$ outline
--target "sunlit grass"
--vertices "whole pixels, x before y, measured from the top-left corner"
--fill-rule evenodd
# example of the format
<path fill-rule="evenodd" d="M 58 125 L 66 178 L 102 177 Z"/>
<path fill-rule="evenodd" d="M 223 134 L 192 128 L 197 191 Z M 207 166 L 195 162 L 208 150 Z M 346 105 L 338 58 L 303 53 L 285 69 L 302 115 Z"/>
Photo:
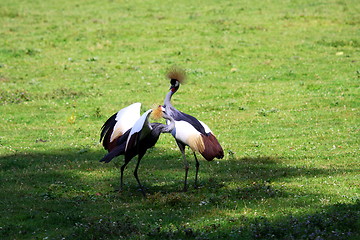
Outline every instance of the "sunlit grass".
<path fill-rule="evenodd" d="M 203 1 L 197 2 L 137 1 L 73 2 L 63 1 L 1 1 L 0 6 L 0 120 L 0 138 L 1 200 L 0 237 L 6 239 L 288 239 L 355 239 L 359 237 L 359 138 L 359 77 L 359 19 L 360 5 L 355 1 L 274 1 L 270 3 L 259 1 Z M 206 162 L 202 158 L 199 176 L 200 189 L 194 189 L 195 162 L 190 151 L 186 153 L 190 163 L 188 192 L 182 193 L 184 173 L 182 157 L 171 135 L 162 135 L 157 145 L 144 156 L 138 175 L 147 189 L 147 199 L 142 198 L 133 174 L 136 158 L 125 171 L 123 192 L 118 192 L 122 156 L 108 164 L 98 163 L 105 153 L 99 142 L 99 130 L 105 120 L 115 112 L 134 102 L 142 102 L 142 112 L 162 102 L 169 86 L 164 74 L 171 65 L 178 65 L 186 69 L 188 80 L 174 96 L 173 103 L 177 108 L 198 118 L 209 125 L 224 148 L 225 159 Z"/>

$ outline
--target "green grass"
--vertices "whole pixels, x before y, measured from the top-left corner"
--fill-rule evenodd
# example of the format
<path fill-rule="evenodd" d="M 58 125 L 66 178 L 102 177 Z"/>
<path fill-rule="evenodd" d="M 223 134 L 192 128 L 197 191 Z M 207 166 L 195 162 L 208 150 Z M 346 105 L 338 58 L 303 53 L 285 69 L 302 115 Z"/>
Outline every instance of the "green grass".
<path fill-rule="evenodd" d="M 354 0 L 319 1 L 199 1 L 195 4 L 190 1 L 5 1 L 0 3 L 0 165 L 1 183 L 0 212 L 0 238 L 5 239 L 236 239 L 356 239 L 360 237 L 360 184 L 360 110 L 360 4 Z M 125 172 L 125 190 L 121 193 L 113 192 L 119 185 L 119 167 L 123 161 L 121 157 L 106 165 L 98 162 L 105 153 L 98 141 L 100 127 L 111 114 L 134 102 L 142 102 L 144 110 L 162 102 L 169 86 L 164 76 L 167 68 L 176 64 L 186 69 L 189 79 L 174 96 L 173 103 L 178 109 L 195 116 L 209 125 L 226 151 L 224 159 L 207 162 L 201 159 L 200 188 L 181 193 L 184 172 L 180 153 L 171 135 L 162 135 L 156 147 L 148 151 L 140 166 L 139 177 L 148 189 L 148 197 L 143 199 L 132 173 L 135 165 L 132 161 Z M 189 150 L 186 155 L 191 159 L 190 184 L 194 181 L 194 162 Z"/>

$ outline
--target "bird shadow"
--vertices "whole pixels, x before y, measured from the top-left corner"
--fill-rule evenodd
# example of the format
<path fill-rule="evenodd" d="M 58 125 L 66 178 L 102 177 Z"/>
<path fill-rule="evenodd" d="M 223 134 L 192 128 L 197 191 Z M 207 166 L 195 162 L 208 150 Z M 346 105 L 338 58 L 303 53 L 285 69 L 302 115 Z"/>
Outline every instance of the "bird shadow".
<path fill-rule="evenodd" d="M 119 174 L 118 168 L 123 164 L 123 156 L 118 157 L 108 164 L 97 162 L 107 153 L 101 150 L 89 151 L 85 151 L 70 149 L 60 149 L 50 153 L 48 152 L 19 153 L 8 154 L 0 157 L 0 169 L 4 174 L 9 176 L 9 180 L 16 175 L 18 183 L 23 178 L 25 179 L 31 176 L 32 182 L 36 182 L 40 185 L 44 185 L 57 179 L 59 180 L 82 179 L 82 181 L 94 182 L 103 180 L 109 182 L 113 187 L 113 191 L 118 190 Z M 342 174 L 359 171 L 359 169 L 334 169 L 290 166 L 283 163 L 286 160 L 281 157 L 265 156 L 258 156 L 254 157 L 247 157 L 218 160 L 208 162 L 200 159 L 199 184 L 199 188 L 222 189 L 228 182 L 237 183 L 241 186 L 245 183 L 251 185 L 262 183 L 269 183 L 287 178 L 323 176 L 335 174 Z M 160 148 L 154 148 L 145 155 L 141 162 L 139 170 L 139 176 L 147 189 L 154 192 L 161 191 L 167 192 L 178 191 L 183 188 L 184 172 L 183 162 L 180 154 L 176 152 L 170 153 L 164 149 Z M 125 188 L 138 189 L 137 183 L 133 175 L 133 170 L 137 159 L 134 158 L 125 171 L 126 184 Z M 192 156 L 188 156 L 188 160 L 191 165 L 188 178 L 190 187 L 194 184 L 193 180 L 195 173 L 195 162 Z M 98 177 L 88 178 L 82 177 L 86 174 L 93 174 Z M 109 170 L 112 174 L 104 174 Z M 99 171 L 99 175 L 94 173 Z"/>
<path fill-rule="evenodd" d="M 157 146 L 146 154 L 142 160 L 139 171 L 139 178 L 147 189 L 147 199 L 143 200 L 141 193 L 132 172 L 135 166 L 136 159 L 132 160 L 125 172 L 125 187 L 121 193 L 116 192 L 119 185 L 119 167 L 123 161 L 122 157 L 115 159 L 109 165 L 98 162 L 106 153 L 102 150 L 91 150 L 61 149 L 50 152 L 13 153 L 0 156 L 0 169 L 2 176 L 1 190 L 4 196 L 0 204 L 4 216 L 10 219 L 16 219 L 15 208 L 24 218 L 23 222 L 28 228 L 27 232 L 35 232 L 31 222 L 35 221 L 43 223 L 45 228 L 57 231 L 82 226 L 97 226 L 99 219 L 89 218 L 86 213 L 90 211 L 101 211 L 105 204 L 117 209 L 121 212 L 130 207 L 131 211 L 136 211 L 140 218 L 146 218 L 146 211 L 139 211 L 136 206 L 143 208 L 157 206 L 166 211 L 170 209 L 187 209 L 184 214 L 192 215 L 191 209 L 197 209 L 202 203 L 207 206 L 206 210 L 198 210 L 205 216 L 220 205 L 229 204 L 240 200 L 249 201 L 255 204 L 259 203 L 264 199 L 276 199 L 292 198 L 296 193 L 291 189 L 281 188 L 274 186 L 273 182 L 299 177 L 309 177 L 333 175 L 335 170 L 331 169 L 289 166 L 285 164 L 286 159 L 269 156 L 235 158 L 209 162 L 201 160 L 199 188 L 194 189 L 194 160 L 189 156 L 191 167 L 189 174 L 189 189 L 187 193 L 182 193 L 184 170 L 181 155 L 177 152 L 172 152 Z M 3 229 L 8 232 L 6 236 L 14 236 L 16 227 L 8 223 Z M 173 224 L 181 225 L 184 219 L 180 216 L 176 216 L 171 220 Z M 336 174 L 358 171 L 358 169 L 343 169 L 336 170 Z M 317 196 L 317 193 L 308 192 L 307 195 Z M 135 228 L 131 221 L 129 226 Z M 17 200 L 22 198 L 21 205 Z M 88 225 L 77 225 L 84 222 Z M 109 220 L 109 228 L 113 222 Z M 60 220 L 67 217 L 67 221 Z M 109 213 L 104 210 L 105 215 Z"/>

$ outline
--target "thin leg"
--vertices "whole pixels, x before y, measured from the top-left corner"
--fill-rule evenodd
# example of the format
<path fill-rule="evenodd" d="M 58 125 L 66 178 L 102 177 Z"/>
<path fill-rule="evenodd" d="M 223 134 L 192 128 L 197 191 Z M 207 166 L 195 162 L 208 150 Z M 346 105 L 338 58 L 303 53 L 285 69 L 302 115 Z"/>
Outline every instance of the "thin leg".
<path fill-rule="evenodd" d="M 141 159 L 143 155 L 144 154 L 139 154 L 138 156 L 138 160 L 134 171 L 134 175 L 138 183 L 144 197 L 146 197 L 146 194 L 144 189 L 138 177 L 138 170 Z"/>
<path fill-rule="evenodd" d="M 188 162 L 186 160 L 185 154 L 183 154 L 184 158 L 185 163 L 184 161 L 185 175 L 184 186 L 183 191 L 186 192 L 187 190 L 187 181 L 189 166 Z"/>
<path fill-rule="evenodd" d="M 196 156 L 195 152 L 193 152 L 196 162 L 196 171 L 195 180 L 194 187 L 197 188 L 198 188 L 197 179 L 198 181 L 198 173 L 200 164 Z"/>
<path fill-rule="evenodd" d="M 125 169 L 125 168 L 130 161 L 132 159 L 128 160 L 126 157 L 125 159 L 125 163 L 121 166 L 120 171 L 121 169 L 120 183 L 120 187 L 119 191 L 122 191 L 123 189 L 123 173 Z"/>
<path fill-rule="evenodd" d="M 187 190 L 187 179 L 189 167 L 189 165 L 186 159 L 185 152 L 185 145 L 177 141 L 177 143 L 181 152 L 183 157 L 185 173 L 184 186 L 183 191 L 186 192 Z"/>

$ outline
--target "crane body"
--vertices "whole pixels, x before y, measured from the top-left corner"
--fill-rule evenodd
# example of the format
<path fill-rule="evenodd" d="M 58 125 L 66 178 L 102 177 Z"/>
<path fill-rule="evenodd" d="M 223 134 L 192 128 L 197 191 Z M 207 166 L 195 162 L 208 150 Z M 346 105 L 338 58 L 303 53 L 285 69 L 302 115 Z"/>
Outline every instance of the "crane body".
<path fill-rule="evenodd" d="M 161 133 L 169 133 L 174 129 L 175 124 L 172 118 L 165 113 L 165 109 L 160 105 L 156 110 L 150 109 L 143 114 L 133 125 L 130 129 L 127 130 L 124 134 L 117 138 L 115 143 L 111 145 L 112 147 L 108 149 L 109 153 L 102 158 L 100 162 L 108 163 L 114 158 L 120 155 L 125 155 L 124 163 L 121 167 L 120 186 L 120 190 L 122 190 L 123 184 L 123 172 L 128 163 L 137 155 L 138 157 L 137 163 L 134 171 L 134 175 L 141 189 L 144 196 L 145 196 L 145 191 L 138 177 L 138 170 L 140 162 L 147 150 L 155 145 L 158 140 Z M 149 123 L 149 117 L 153 111 L 161 111 L 161 116 L 170 122 L 169 124 L 153 123 Z M 107 120 L 102 129 L 108 129 L 108 131 L 115 128 L 117 122 Z M 104 147 L 109 145 L 105 141 L 109 139 L 105 137 L 108 133 L 103 130 L 101 133 L 101 137 Z"/>
<path fill-rule="evenodd" d="M 206 160 L 211 161 L 215 158 L 221 159 L 224 155 L 222 147 L 208 126 L 204 123 L 190 115 L 182 112 L 173 107 L 171 103 L 171 99 L 173 95 L 179 88 L 181 83 L 185 77 L 184 72 L 175 69 L 168 73 L 168 77 L 170 80 L 170 90 L 165 97 L 164 104 L 165 112 L 174 119 L 175 126 L 171 133 L 175 139 L 178 146 L 182 154 L 184 162 L 185 170 L 184 191 L 187 191 L 187 178 L 189 166 L 185 154 L 185 147 L 189 146 L 193 152 L 196 163 L 195 187 L 197 187 L 198 172 L 200 164 L 196 156 L 196 152 L 199 152 Z"/>

